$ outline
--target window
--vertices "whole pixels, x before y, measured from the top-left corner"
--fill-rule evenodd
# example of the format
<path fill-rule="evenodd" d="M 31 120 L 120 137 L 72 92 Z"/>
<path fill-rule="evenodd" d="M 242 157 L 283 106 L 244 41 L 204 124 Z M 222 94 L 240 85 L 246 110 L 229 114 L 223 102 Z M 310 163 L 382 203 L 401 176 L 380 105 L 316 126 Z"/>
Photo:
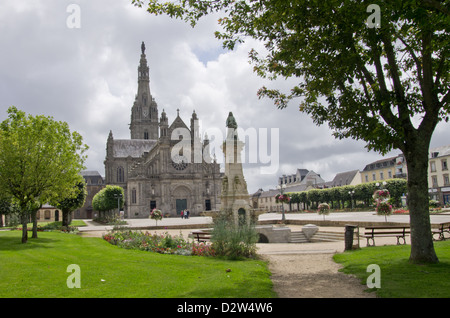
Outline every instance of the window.
<path fill-rule="evenodd" d="M 147 131 L 145 131 L 144 134 L 144 139 L 148 140 L 149 139 L 149 135 Z"/>
<path fill-rule="evenodd" d="M 431 172 L 436 172 L 436 166 L 434 161 L 432 161 L 431 160 L 430 165 Z"/>
<path fill-rule="evenodd" d="M 431 177 L 432 179 L 432 184 L 433 188 L 438 187 L 437 176 L 433 176 Z"/>
<path fill-rule="evenodd" d="M 208 198 L 206 201 L 205 199 L 205 207 L 206 211 L 210 211 L 211 209 L 211 202 Z"/>
<path fill-rule="evenodd" d="M 388 172 L 388 178 L 391 179 L 392 177 L 392 172 L 390 169 Z"/>
<path fill-rule="evenodd" d="M 369 182 L 367 173 L 365 176 L 365 182 Z"/>
<path fill-rule="evenodd" d="M 450 181 L 449 176 L 448 174 L 444 174 L 443 177 L 444 181 L 444 185 L 446 186 L 450 185 Z"/>
<path fill-rule="evenodd" d="M 383 180 L 384 178 L 384 172 L 380 172 L 380 180 Z"/>
<path fill-rule="evenodd" d="M 131 194 L 131 198 L 132 204 L 136 204 L 137 202 L 137 200 L 136 189 L 132 189 Z"/>
<path fill-rule="evenodd" d="M 119 183 L 123 183 L 124 181 L 124 171 L 123 167 L 119 166 L 117 169 L 117 182 Z"/>
<path fill-rule="evenodd" d="M 373 181 L 376 181 L 376 174 L 374 173 L 373 172 L 372 177 Z"/>
<path fill-rule="evenodd" d="M 446 159 L 445 159 L 441 161 L 442 165 L 442 169 L 443 171 L 448 170 L 447 161 Z"/>
<path fill-rule="evenodd" d="M 50 219 L 51 218 L 51 214 L 50 210 L 45 210 L 44 213 L 44 218 L 46 219 Z"/>

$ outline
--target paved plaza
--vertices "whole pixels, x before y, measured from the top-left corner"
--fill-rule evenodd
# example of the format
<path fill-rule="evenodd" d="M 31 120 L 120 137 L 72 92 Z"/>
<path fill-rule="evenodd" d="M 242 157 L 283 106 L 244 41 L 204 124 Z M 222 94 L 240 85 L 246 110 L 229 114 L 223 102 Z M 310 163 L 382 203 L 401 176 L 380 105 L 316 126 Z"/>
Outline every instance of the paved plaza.
<path fill-rule="evenodd" d="M 341 212 L 331 213 L 325 217 L 325 221 L 349 222 L 347 223 L 358 222 L 385 222 L 384 216 L 378 216 L 374 210 L 368 212 Z M 211 217 L 194 216 L 187 219 L 182 219 L 179 217 L 164 218 L 157 223 L 158 227 L 185 226 L 191 226 L 197 228 L 204 225 L 208 226 L 213 223 Z M 322 222 L 324 217 L 315 213 L 285 213 L 286 220 L 310 221 L 312 224 Z M 124 219 L 129 223 L 125 226 L 132 228 L 140 228 L 157 226 L 155 220 L 145 219 Z M 78 228 L 81 231 L 99 231 L 112 229 L 112 226 L 100 225 L 90 220 L 85 220 L 87 226 Z M 450 211 L 445 213 L 430 215 L 431 224 L 437 224 L 445 222 L 450 222 Z M 279 213 L 266 213 L 259 216 L 259 221 L 272 221 L 274 223 L 281 221 L 282 215 Z M 387 222 L 402 223 L 409 223 L 409 215 L 391 215 L 387 217 Z"/>
<path fill-rule="evenodd" d="M 199 217 L 195 216 L 188 219 L 174 218 L 165 218 L 159 221 L 156 228 L 156 221 L 149 219 L 126 219 L 127 223 L 126 227 L 140 229 L 149 228 L 149 231 L 164 232 L 168 232 L 174 235 L 181 234 L 186 238 L 192 229 L 207 228 L 212 225 L 212 219 L 209 217 Z M 385 222 L 384 216 L 378 216 L 374 210 L 367 212 L 345 212 L 331 213 L 324 218 L 328 221 L 334 221 L 340 224 L 339 226 L 321 226 L 320 223 L 324 220 L 323 216 L 316 213 L 286 213 L 286 220 L 291 221 L 296 220 L 313 224 L 315 223 L 319 224 L 319 230 L 334 231 L 344 233 L 346 228 L 341 224 L 349 223 L 350 224 L 360 222 Z M 272 255 L 291 254 L 315 254 L 319 253 L 331 254 L 343 252 L 345 247 L 344 241 L 339 241 L 335 242 L 295 243 L 271 243 L 265 244 L 261 243 L 257 244 L 258 250 L 258 254 Z M 84 220 L 88 226 L 78 228 L 82 235 L 102 236 L 100 235 L 113 228 L 112 226 L 100 225 L 90 220 Z M 450 212 L 430 216 L 431 224 L 437 224 L 445 222 L 450 222 Z M 273 221 L 274 225 L 283 217 L 278 213 L 267 213 L 259 216 L 259 221 Z M 387 218 L 387 222 L 402 223 L 409 223 L 409 215 L 392 215 Z M 387 238 L 377 238 L 377 245 L 392 245 L 396 244 L 396 239 L 391 237 Z M 290 224 L 291 231 L 300 231 L 303 225 Z M 360 239 L 360 247 L 366 247 L 366 239 Z M 406 243 L 410 244 L 409 236 L 407 236 Z"/>

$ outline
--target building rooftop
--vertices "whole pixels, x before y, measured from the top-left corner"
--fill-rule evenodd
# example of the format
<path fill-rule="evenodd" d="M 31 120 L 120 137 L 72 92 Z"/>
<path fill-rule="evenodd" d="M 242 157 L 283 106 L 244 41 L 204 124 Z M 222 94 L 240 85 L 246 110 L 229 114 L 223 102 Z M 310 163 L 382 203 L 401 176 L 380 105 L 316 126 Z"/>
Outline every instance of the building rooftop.
<path fill-rule="evenodd" d="M 403 154 L 399 154 L 398 156 L 387 158 L 375 161 L 366 165 L 363 171 L 368 171 L 383 168 L 393 166 L 397 165 L 396 164 L 396 159 L 400 157 L 403 158 L 404 158 Z"/>
<path fill-rule="evenodd" d="M 336 175 L 332 181 L 330 182 L 330 186 L 333 187 L 341 186 L 345 185 L 349 185 L 352 181 L 354 179 L 355 175 L 359 173 L 359 170 L 351 170 L 353 171 L 349 171 L 336 174 Z"/>
<path fill-rule="evenodd" d="M 133 139 L 128 140 L 114 140 L 113 149 L 113 157 L 118 158 L 125 158 L 129 156 L 134 158 L 138 158 L 142 156 L 146 152 L 150 152 L 151 149 L 157 144 L 157 140 Z"/>
<path fill-rule="evenodd" d="M 445 156 L 449 156 L 450 154 L 450 145 L 445 145 L 447 146 L 443 146 L 432 148 L 429 149 L 430 158 L 435 158 Z"/>

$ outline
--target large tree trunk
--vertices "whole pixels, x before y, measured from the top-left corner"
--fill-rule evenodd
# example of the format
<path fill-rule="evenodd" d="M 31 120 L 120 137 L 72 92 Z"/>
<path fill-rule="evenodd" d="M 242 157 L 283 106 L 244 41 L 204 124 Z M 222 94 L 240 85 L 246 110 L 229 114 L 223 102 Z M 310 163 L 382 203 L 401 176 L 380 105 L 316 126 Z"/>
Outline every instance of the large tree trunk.
<path fill-rule="evenodd" d="M 27 243 L 28 239 L 27 222 L 28 224 L 28 214 L 22 211 L 21 215 L 22 229 L 22 243 Z"/>
<path fill-rule="evenodd" d="M 38 238 L 37 229 L 37 210 L 33 211 L 31 213 L 33 225 L 32 232 L 32 238 Z"/>
<path fill-rule="evenodd" d="M 71 222 L 70 217 L 70 215 L 71 211 L 69 210 L 62 210 L 63 217 L 62 218 L 62 226 L 67 227 L 68 227 Z"/>
<path fill-rule="evenodd" d="M 410 213 L 411 243 L 411 247 L 410 262 L 417 263 L 437 263 L 438 259 L 434 249 L 429 211 L 428 178 L 428 144 L 423 136 L 418 139 L 409 150 L 404 152 L 407 164 L 408 174 L 408 205 Z"/>

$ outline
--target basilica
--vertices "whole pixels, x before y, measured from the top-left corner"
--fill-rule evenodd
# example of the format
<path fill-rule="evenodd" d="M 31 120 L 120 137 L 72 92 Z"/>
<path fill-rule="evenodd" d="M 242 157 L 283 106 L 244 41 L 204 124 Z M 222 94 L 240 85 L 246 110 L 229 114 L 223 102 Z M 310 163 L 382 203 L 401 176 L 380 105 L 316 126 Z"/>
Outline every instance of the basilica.
<path fill-rule="evenodd" d="M 200 212 L 220 209 L 220 201 L 222 178 L 219 164 L 210 157 L 207 137 L 203 140 L 198 131 L 198 117 L 194 110 L 188 127 L 179 115 L 179 109 L 176 117 L 170 125 L 167 113 L 163 110 L 160 117 L 157 103 L 151 94 L 150 87 L 149 71 L 145 51 L 145 44 L 142 42 L 140 60 L 138 68 L 138 85 L 135 100 L 131 108 L 130 139 L 115 139 L 111 130 L 106 143 L 105 174 L 105 184 L 110 185 L 117 185 L 122 187 L 126 197 L 124 210 L 127 218 L 148 218 L 152 209 L 157 208 L 161 210 L 165 216 L 179 216 L 182 210 L 189 210 L 190 215 L 199 215 Z"/>

